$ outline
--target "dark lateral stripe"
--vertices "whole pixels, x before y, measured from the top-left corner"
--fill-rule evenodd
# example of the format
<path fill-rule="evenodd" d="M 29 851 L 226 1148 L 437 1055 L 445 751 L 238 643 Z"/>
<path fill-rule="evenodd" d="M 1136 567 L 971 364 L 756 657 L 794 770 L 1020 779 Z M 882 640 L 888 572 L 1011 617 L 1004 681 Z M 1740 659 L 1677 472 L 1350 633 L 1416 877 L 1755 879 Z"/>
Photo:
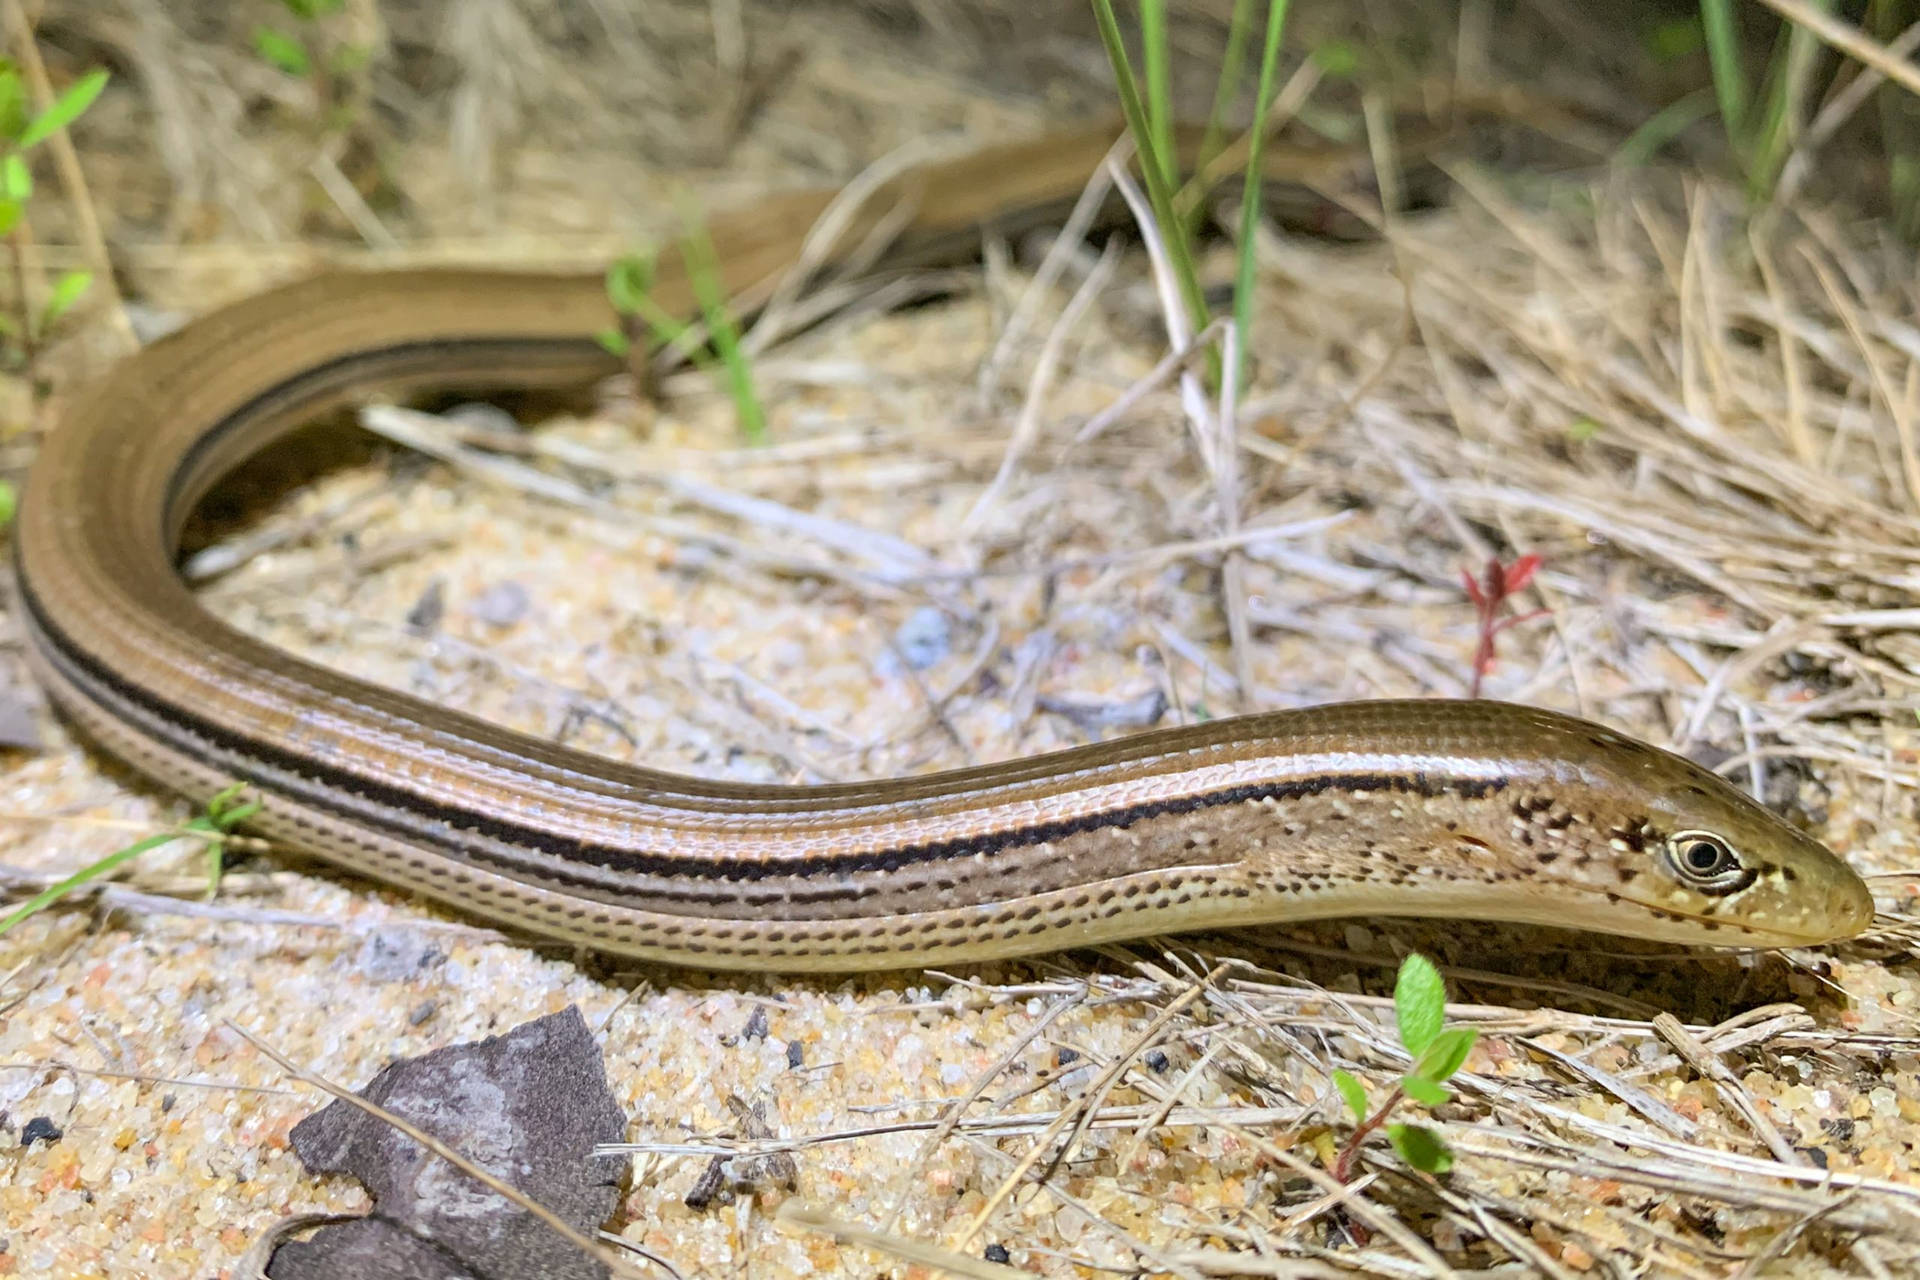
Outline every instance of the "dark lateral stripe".
<path fill-rule="evenodd" d="M 395 344 L 370 350 L 349 352 L 309 367 L 264 389 L 227 414 L 196 439 L 177 464 L 173 481 L 198 469 L 206 454 L 233 432 L 265 414 L 278 412 L 304 401 L 324 398 L 330 391 L 349 391 L 380 380 L 367 371 L 389 368 L 392 376 L 420 368 L 432 372 L 435 384 L 451 389 L 486 380 L 488 371 L 513 367 L 521 384 L 527 364 L 542 354 L 576 362 L 584 351 L 601 352 L 591 338 L 443 337 Z"/>
<path fill-rule="evenodd" d="M 528 878 L 525 862 L 502 863 L 477 844 L 456 844 L 412 824 L 381 816 L 383 810 L 455 832 L 468 832 L 512 847 L 533 850 L 557 860 L 639 876 L 730 882 L 796 877 L 822 879 L 998 853 L 1052 842 L 1104 828 L 1124 829 L 1141 820 L 1266 799 L 1288 800 L 1335 790 L 1476 798 L 1504 790 L 1507 780 L 1438 776 L 1428 773 L 1344 772 L 1244 785 L 977 835 L 857 853 L 762 861 L 736 861 L 648 852 L 584 841 L 446 803 L 368 775 L 325 764 L 240 732 L 166 700 L 107 669 L 53 626 L 23 577 L 21 596 L 36 628 L 83 684 L 92 684 L 139 710 L 169 731 L 162 738 L 184 754 L 207 757 L 209 746 L 243 777 L 250 765 L 263 766 L 307 786 L 280 782 L 273 787 L 301 805 L 381 829 L 399 840 L 451 850 L 461 858 L 498 865 L 516 878 Z M 537 880 L 606 892 L 606 884 L 593 880 L 573 881 L 558 867 L 536 869 Z M 367 806 L 340 803 L 341 792 Z"/>

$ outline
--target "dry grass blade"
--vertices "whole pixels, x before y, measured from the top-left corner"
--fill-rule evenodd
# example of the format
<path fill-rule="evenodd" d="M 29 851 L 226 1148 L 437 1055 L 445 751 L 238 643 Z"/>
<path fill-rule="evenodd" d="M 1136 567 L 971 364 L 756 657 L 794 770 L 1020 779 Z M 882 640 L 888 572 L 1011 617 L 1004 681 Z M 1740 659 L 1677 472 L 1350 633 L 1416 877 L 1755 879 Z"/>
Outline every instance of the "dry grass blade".
<path fill-rule="evenodd" d="M 1059 369 L 1066 341 L 1111 279 L 1120 258 L 1118 240 L 1111 241 L 1094 268 L 1081 283 L 1047 335 L 1029 381 L 1026 395 L 995 477 L 981 493 L 961 525 L 960 537 L 970 540 L 993 511 L 1016 468 L 1038 438 L 1046 394 Z"/>
<path fill-rule="evenodd" d="M 1219 976 L 1220 970 L 1190 987 L 1167 1006 L 1141 1034 L 1130 1052 L 1115 1059 L 1087 1092 L 1087 1097 L 1095 1100 L 1081 1114 L 1082 1118 L 1098 1108 L 1099 1102 L 1131 1063 L 1134 1055 L 1145 1050 L 1168 1024 L 1172 1022 L 1185 1008 L 1203 995 L 1208 984 Z M 1065 1127 L 1073 1113 L 1064 1111 L 1007 1177 L 1003 1180 L 959 1235 L 959 1247 L 966 1250 L 979 1236 L 1003 1200 L 1014 1193 L 1023 1179 L 1046 1155 L 1051 1142 Z"/>
<path fill-rule="evenodd" d="M 1259 227 L 1259 353 L 1252 382 L 1225 405 L 1205 394 L 1202 364 L 1228 337 L 1166 303 L 1154 230 L 1046 341 L 1043 391 L 1012 407 L 1088 254 L 1061 235 L 1005 326 L 975 271 L 788 284 L 760 329 L 773 443 L 746 451 L 715 396 L 685 394 L 522 430 L 403 419 L 395 436 L 454 465 L 362 467 L 290 493 L 201 601 L 261 641 L 529 732 L 732 783 L 897 776 L 1041 752 L 1229 708 L 1464 692 L 1477 638 L 1459 572 L 1532 551 L 1554 622 L 1505 634 L 1488 693 L 1580 712 L 1695 754 L 1876 873 L 1877 930 L 1859 943 L 1786 954 L 1711 955 L 1540 931 L 1360 919 L 1059 956 L 963 973 L 817 981 L 659 973 L 638 984 L 340 880 L 244 872 L 214 904 L 163 899 L 167 873 L 101 889 L 98 912 L 49 919 L 3 962 L 6 1112 L 66 1125 L 63 1142 L 22 1144 L 19 1181 L 46 1179 L 11 1247 L 28 1268 L 169 1273 L 137 1239 L 147 1196 L 181 1197 L 177 1168 L 210 1171 L 193 1217 L 226 1223 L 302 1196 L 329 1203 L 274 1144 L 298 1099 L 232 1088 L 194 1020 L 233 1017 L 339 1076 L 565 998 L 588 1006 L 636 1125 L 628 1226 L 692 1270 L 930 1270 L 999 1243 L 1028 1274 L 1563 1275 L 1893 1274 L 1920 1268 L 1920 1202 L 1908 1171 L 1920 1117 L 1915 828 L 1920 808 L 1920 343 L 1911 252 L 1815 206 L 1751 220 L 1740 193 L 1648 172 L 1530 182 L 1459 161 L 1441 207 L 1399 213 L 1353 191 L 1328 191 L 1329 213 L 1379 238 L 1336 245 L 1279 225 Z M 519 154 L 496 212 L 533 220 L 538 240 L 446 240 L 472 220 L 464 161 L 394 167 L 401 201 L 374 205 L 397 237 L 471 260 L 599 256 L 640 193 L 691 183 L 711 209 L 860 170 L 871 155 L 958 120 L 999 137 L 1041 127 L 1022 102 L 960 103 L 948 79 L 797 23 L 762 41 L 754 3 L 589 4 L 463 6 L 460 48 L 407 4 L 379 6 L 405 55 L 376 63 L 381 117 L 508 155 L 515 113 L 567 112 L 582 144 L 562 166 Z M 265 145 L 291 95 L 248 52 L 188 42 L 220 7 L 66 3 L 67 23 L 150 86 L 156 179 L 137 202 L 172 231 L 115 245 L 119 266 L 161 305 L 185 311 L 315 263 L 296 238 L 310 149 Z M 1483 1038 L 1436 1115 L 1460 1159 L 1443 1184 L 1412 1176 L 1382 1141 L 1345 1188 L 1325 1175 L 1347 1134 L 1331 1072 L 1389 1091 L 1406 1069 L 1382 983 L 1409 948 L 1442 962 L 1456 999 L 1447 1016 Z M 832 1211 L 800 1235 L 741 1198 L 731 1212 L 687 1213 L 678 1195 L 714 1156 L 784 1154 L 801 1170 L 796 1203 Z M 57 793 L 48 810 L 153 825 L 154 801 L 62 747 L 12 764 L 19 795 Z M 1307 59 L 1280 108 L 1322 124 L 1341 94 L 1361 99 L 1389 193 L 1430 194 L 1418 167 L 1396 173 L 1388 111 Z M 49 822 L 8 827 L 7 884 L 37 884 L 122 831 Z M 819 227 L 816 241 L 873 251 L 912 201 L 881 168 Z M 732 97 L 726 173 L 700 119 L 719 65 L 786 69 L 775 94 Z M 778 1138 L 723 1137 L 731 1094 L 779 1107 Z M 507 580 L 526 590 L 526 616 L 500 625 L 472 606 Z M 445 618 L 431 637 L 404 622 L 430 582 L 445 583 Z M 450 60 L 446 92 L 415 100 L 421 49 Z M 973 26 L 965 12 L 926 0 L 947 54 Z M 391 953 L 433 953 L 431 974 L 379 977 Z M 87 164 L 124 175 L 146 131 Z M 1499 90 L 1528 119 L 1596 129 Z M 118 1253 L 68 1258 L 118 1221 Z M 908 81 L 931 104 L 904 114 L 885 95 Z M 680 146 L 691 174 L 631 159 Z M 219 246 L 167 244 L 204 218 Z M 48 245 L 37 261 L 83 266 L 85 250 Z M 973 544 L 959 535 L 984 497 L 992 518 Z M 1036 16 L 991 0 L 992 25 Z M 560 190 L 603 175 L 611 196 Z M 1875 69 L 1828 106 L 1867 95 Z"/>
<path fill-rule="evenodd" d="M 796 1200 L 788 1200 L 775 1212 L 775 1220 L 781 1223 L 827 1233 L 920 1266 L 934 1268 L 942 1273 L 982 1280 L 1015 1280 L 1028 1274 L 1022 1270 L 846 1222 Z"/>
<path fill-rule="evenodd" d="M 1853 58 L 1912 93 L 1920 96 L 1920 69 L 1854 28 L 1836 19 L 1827 11 L 1799 0 L 1760 0 L 1767 6 L 1795 25 L 1809 31 L 1836 50 Z"/>

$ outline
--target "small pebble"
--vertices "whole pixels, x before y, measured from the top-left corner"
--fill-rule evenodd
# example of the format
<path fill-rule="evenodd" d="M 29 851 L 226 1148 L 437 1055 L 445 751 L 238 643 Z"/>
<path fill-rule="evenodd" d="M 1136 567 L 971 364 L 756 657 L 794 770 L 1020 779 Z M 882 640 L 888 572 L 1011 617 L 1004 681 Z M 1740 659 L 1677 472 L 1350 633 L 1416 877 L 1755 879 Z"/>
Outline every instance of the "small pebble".
<path fill-rule="evenodd" d="M 39 1116 L 31 1119 L 21 1128 L 20 1143 L 22 1147 L 30 1147 L 37 1142 L 46 1142 L 49 1146 L 60 1141 L 64 1133 L 49 1117 Z"/>
<path fill-rule="evenodd" d="M 525 618 L 531 607 L 531 596 L 525 587 L 518 582 L 507 580 L 491 585 L 468 605 L 468 612 L 482 622 L 494 627 L 503 628 L 513 626 Z"/>
<path fill-rule="evenodd" d="M 524 432 L 523 424 L 511 413 L 500 406 L 482 401 L 460 403 L 445 410 L 440 416 L 466 427 L 503 435 L 519 434 Z"/>
<path fill-rule="evenodd" d="M 139 342 L 143 344 L 151 343 L 173 332 L 185 324 L 189 314 L 181 310 L 161 308 L 135 300 L 127 300 L 121 304 L 121 309 Z"/>
<path fill-rule="evenodd" d="M 951 650 L 952 640 L 951 622 L 944 612 L 932 606 L 923 606 L 910 615 L 897 629 L 894 640 L 903 659 L 911 669 L 919 671 L 928 669 L 947 657 Z"/>
<path fill-rule="evenodd" d="M 431 633 L 437 628 L 444 614 L 445 606 L 445 586 L 442 580 L 435 578 L 417 599 L 406 615 L 406 626 L 417 634 Z"/>
<path fill-rule="evenodd" d="M 406 981 L 419 975 L 443 957 L 422 930 L 401 928 L 382 928 L 369 933 L 360 948 L 356 960 L 358 968 L 368 977 L 377 982 L 386 983 Z"/>
<path fill-rule="evenodd" d="M 0 747 L 38 751 L 43 744 L 36 704 L 17 688 L 0 688 Z"/>

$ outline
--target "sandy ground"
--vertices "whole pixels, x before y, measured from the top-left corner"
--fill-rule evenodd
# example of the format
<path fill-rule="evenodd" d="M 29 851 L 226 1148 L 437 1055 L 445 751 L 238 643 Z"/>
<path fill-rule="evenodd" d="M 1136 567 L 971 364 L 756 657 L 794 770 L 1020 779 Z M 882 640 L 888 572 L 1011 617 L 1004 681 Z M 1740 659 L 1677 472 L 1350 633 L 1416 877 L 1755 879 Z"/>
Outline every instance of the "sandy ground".
<path fill-rule="evenodd" d="M 118 896 L 48 911 L 0 940 L 0 1276 L 229 1277 L 255 1237 L 289 1214 L 364 1209 L 357 1186 L 304 1174 L 286 1135 L 320 1101 L 243 1041 L 238 1026 L 329 1079 L 359 1086 L 386 1062 L 577 1004 L 599 1036 L 637 1154 L 615 1229 L 689 1275 L 928 1274 L 878 1246 L 772 1222 L 782 1204 L 1040 1274 L 1445 1274 L 1900 1274 L 1920 1257 L 1920 1060 L 1912 927 L 1919 651 L 1907 635 L 1920 533 L 1908 484 L 1911 262 L 1866 230 L 1818 216 L 1744 237 L 1729 202 L 1707 187 L 1566 178 L 1546 195 L 1460 166 L 1447 208 L 1396 222 L 1389 242 L 1346 246 L 1277 231 L 1264 243 L 1257 376 L 1235 424 L 1243 488 L 1230 514 L 1172 389 L 1155 390 L 1092 442 L 1074 437 L 1166 352 L 1144 258 L 1131 252 L 1074 326 L 1047 340 L 1094 259 L 1083 247 L 1059 286 L 1026 299 L 1034 246 L 1012 246 L 939 306 L 830 323 L 758 363 L 773 444 L 745 449 L 726 400 L 688 376 L 656 407 L 609 385 L 599 414 L 527 423 L 526 466 L 593 481 L 601 507 L 577 512 L 395 449 L 366 452 L 212 527 L 214 544 L 274 535 L 204 590 L 209 607 L 242 628 L 340 669 L 626 760 L 750 781 L 877 777 L 1018 756 L 1184 718 L 1342 698 L 1465 692 L 1477 631 L 1457 575 L 1494 554 L 1541 553 L 1540 618 L 1507 632 L 1487 693 L 1595 715 L 1724 767 L 1876 876 L 1884 926 L 1865 942 L 1804 953 L 1715 956 L 1537 930 L 1365 921 L 1156 943 L 971 970 L 804 981 L 630 969 L 478 926 L 277 851 L 249 853 L 202 903 L 191 849 L 143 859 Z M 905 65 L 920 46 L 857 23 L 807 44 L 804 77 L 841 90 L 843 116 L 769 107 L 722 170 L 628 152 L 552 106 L 499 154 L 498 202 L 480 223 L 449 135 L 412 143 L 404 232 L 432 256 L 592 256 L 659 220 L 643 193 L 677 171 L 715 203 L 851 167 L 936 124 L 999 137 L 1084 108 L 1085 86 L 1019 93 L 977 66 Z M 1416 947 L 1441 961 L 1480 1043 L 1439 1123 L 1461 1158 L 1437 1184 L 1370 1147 L 1358 1206 L 1337 1214 L 1319 1178 L 1346 1130 L 1327 1072 L 1340 1065 L 1384 1090 L 1400 1068 L 1383 999 L 1399 956 Z M 83 749 L 48 715 L 46 750 L 7 757 L 8 868 L 59 875 L 190 812 Z M 327 234 L 265 247 L 230 229 L 212 246 L 139 237 L 109 217 L 130 283 L 156 312 L 192 311 L 324 258 L 369 256 Z M 714 1151 L 741 1147 L 730 1099 L 763 1105 L 774 1133 L 797 1142 L 798 1184 L 757 1186 L 700 1211 L 682 1203 Z M 142 100 L 129 90 L 82 149 L 98 187 L 158 216 L 170 178 L 134 154 Z M 280 227 L 299 175 L 256 181 L 262 228 Z M 170 58 L 239 76 L 229 52 L 178 34 Z M 1220 582 L 1241 579 L 1251 644 L 1234 653 Z M 776 503 L 745 519 L 722 509 L 718 489 Z"/>

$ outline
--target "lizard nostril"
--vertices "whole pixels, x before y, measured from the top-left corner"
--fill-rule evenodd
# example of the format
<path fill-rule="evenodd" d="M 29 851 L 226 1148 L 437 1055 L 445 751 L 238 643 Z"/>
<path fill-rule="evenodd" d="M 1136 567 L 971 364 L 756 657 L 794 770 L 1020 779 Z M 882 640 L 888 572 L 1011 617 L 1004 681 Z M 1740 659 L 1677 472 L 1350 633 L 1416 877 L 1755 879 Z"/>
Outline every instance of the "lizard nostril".
<path fill-rule="evenodd" d="M 1835 885 L 1828 898 L 1836 923 L 1846 928 L 1845 936 L 1856 936 L 1871 925 L 1875 912 L 1873 898 L 1865 883 L 1857 878 L 1850 878 Z"/>

